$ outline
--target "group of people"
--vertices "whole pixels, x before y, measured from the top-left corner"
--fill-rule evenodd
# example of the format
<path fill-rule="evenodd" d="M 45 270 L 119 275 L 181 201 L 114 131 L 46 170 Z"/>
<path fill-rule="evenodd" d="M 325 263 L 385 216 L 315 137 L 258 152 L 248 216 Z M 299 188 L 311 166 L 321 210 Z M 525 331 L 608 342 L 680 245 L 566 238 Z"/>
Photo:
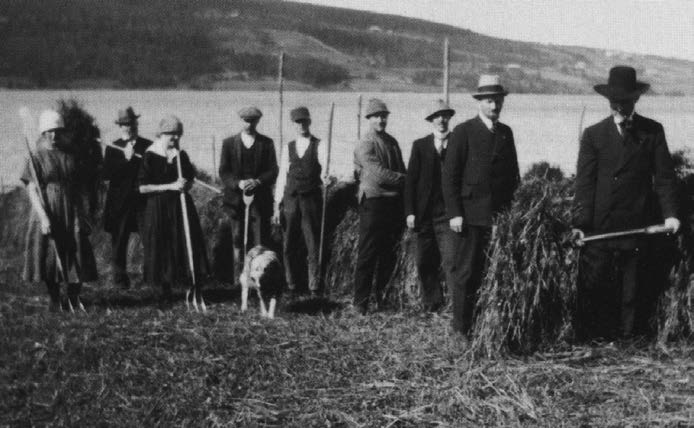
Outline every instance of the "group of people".
<path fill-rule="evenodd" d="M 485 274 L 485 251 L 491 238 L 496 214 L 510 206 L 521 179 L 512 129 L 499 121 L 507 92 L 497 75 L 481 75 L 475 97 L 479 112 L 451 130 L 449 124 L 456 111 L 442 100 L 435 101 L 423 117 L 432 132 L 413 142 L 407 167 L 397 140 L 386 131 L 390 111 L 383 101 L 371 98 L 364 114 L 370 128 L 354 151 L 355 175 L 358 182 L 359 230 L 353 302 L 354 311 L 366 315 L 372 295 L 378 309 L 384 307 L 384 291 L 397 259 L 396 245 L 405 227 L 416 232 L 416 263 L 425 311 L 439 311 L 446 304 L 440 274 L 442 269 L 453 309 L 452 329 L 466 338 L 472 329 L 476 296 Z M 284 217 L 283 255 L 288 292 L 295 294 L 300 287 L 299 262 L 307 264 L 310 295 L 319 297 L 324 287 L 319 263 L 322 190 L 331 183 L 326 174 L 326 145 L 312 134 L 310 110 L 302 106 L 290 111 L 296 134 L 279 166 L 273 141 L 256 130 L 263 113 L 253 106 L 238 111 L 244 125 L 239 133 L 223 141 L 218 173 L 224 185 L 224 205 L 213 255 L 229 281 L 238 282 L 245 252 L 254 245 L 271 245 L 271 224 Z M 112 235 L 112 281 L 126 289 L 129 285 L 126 264 L 129 234 L 139 230 L 144 248 L 144 281 L 160 284 L 165 299 L 171 299 L 171 284 L 192 277 L 201 278 L 210 272 L 203 234 L 194 204 L 187 194 L 196 173 L 185 151 L 178 148 L 184 125 L 174 115 L 162 119 L 154 142 L 138 136 L 138 117 L 131 107 L 121 111 L 116 121 L 123 136 L 105 148 L 104 177 L 109 183 L 103 226 Z M 649 195 L 656 194 L 665 227 L 675 234 L 679 228 L 674 169 L 661 124 L 634 113 L 634 105 L 649 86 L 637 80 L 633 67 L 612 67 L 607 84 L 595 86 L 595 90 L 609 100 L 610 116 L 585 130 L 580 145 L 576 175 L 574 233 L 580 243 L 585 233 L 596 234 L 646 226 L 654 221 Z M 69 152 L 61 148 L 64 124 L 58 113 L 48 110 L 40 119 L 42 145 L 32 159 L 38 176 L 32 179 L 29 164 L 24 174 L 33 208 L 27 244 L 26 279 L 45 281 L 53 310 L 61 307 L 60 282 L 67 282 L 67 304 L 78 307 L 80 283 L 96 278 L 94 258 L 83 224 L 84 211 L 74 189 L 75 166 Z M 635 301 L 644 269 L 648 269 L 643 239 L 629 238 L 586 244 L 580 253 L 577 315 L 583 337 L 634 334 Z M 303 238 L 307 251 L 306 261 L 297 261 L 297 241 Z M 193 263 L 188 263 L 187 253 L 192 247 Z M 185 211 L 179 198 L 184 193 Z"/>

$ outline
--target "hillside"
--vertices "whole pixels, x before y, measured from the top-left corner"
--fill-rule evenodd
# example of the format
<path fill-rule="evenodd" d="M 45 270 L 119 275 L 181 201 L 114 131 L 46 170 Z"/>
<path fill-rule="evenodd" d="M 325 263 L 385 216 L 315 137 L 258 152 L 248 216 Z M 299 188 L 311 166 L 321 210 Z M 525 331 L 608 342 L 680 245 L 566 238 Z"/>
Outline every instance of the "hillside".
<path fill-rule="evenodd" d="M 205 89 L 270 89 L 277 74 L 277 54 L 286 51 L 285 73 L 288 88 L 375 91 L 432 91 L 441 86 L 442 39 L 449 36 L 451 47 L 451 89 L 464 91 L 474 88 L 478 74 L 484 72 L 501 73 L 513 92 L 560 93 L 589 93 L 593 84 L 604 80 L 610 66 L 622 63 L 635 65 L 643 79 L 653 82 L 654 93 L 674 95 L 694 94 L 694 82 L 689 78 L 694 62 L 571 46 L 555 46 L 498 39 L 455 27 L 404 17 L 274 0 L 154 0 L 146 3 L 132 0 L 76 0 L 69 2 L 29 0 L 0 2 L 0 39 L 5 41 L 0 48 L 0 87 L 106 87 L 139 88 L 181 87 Z"/>

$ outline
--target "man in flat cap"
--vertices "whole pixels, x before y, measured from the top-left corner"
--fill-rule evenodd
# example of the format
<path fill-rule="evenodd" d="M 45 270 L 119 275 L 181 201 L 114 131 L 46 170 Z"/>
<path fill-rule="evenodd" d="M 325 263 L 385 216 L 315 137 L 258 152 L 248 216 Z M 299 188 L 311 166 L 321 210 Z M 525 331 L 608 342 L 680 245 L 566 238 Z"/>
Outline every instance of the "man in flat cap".
<path fill-rule="evenodd" d="M 358 251 L 354 287 L 354 308 L 363 315 L 368 311 L 368 305 L 375 273 L 375 298 L 380 309 L 384 302 L 384 289 L 395 266 L 396 258 L 395 247 L 402 232 L 404 212 L 402 194 L 406 172 L 399 144 L 386 130 L 389 111 L 383 101 L 375 98 L 368 101 L 365 117 L 369 122 L 370 129 L 358 144 L 355 150 L 355 174 L 359 180 L 358 196 L 360 217 Z"/>
<path fill-rule="evenodd" d="M 455 262 L 457 266 L 453 274 L 455 278 L 451 284 L 453 305 L 452 328 L 466 339 L 472 327 L 476 295 L 483 278 L 485 262 L 485 250 L 489 242 L 495 214 L 510 206 L 514 193 L 520 182 L 519 169 L 512 129 L 498 120 L 508 91 L 501 84 L 497 75 L 482 75 L 479 80 L 478 89 L 472 96 L 478 100 L 478 115 L 455 127 L 450 138 L 443 171 L 443 188 L 445 205 L 450 227 L 457 234 L 459 239 Z"/>
<path fill-rule="evenodd" d="M 312 135 L 310 131 L 311 119 L 308 108 L 302 106 L 291 110 L 290 116 L 296 131 L 296 138 L 287 144 L 287 155 L 281 161 L 280 172 L 275 191 L 275 210 L 274 221 L 279 225 L 280 211 L 279 207 L 282 200 L 286 226 L 284 233 L 283 249 L 286 278 L 289 291 L 296 298 L 299 265 L 297 258 L 297 241 L 303 237 L 307 252 L 308 276 L 308 288 L 312 297 L 318 297 L 321 292 L 321 284 L 319 260 L 319 239 L 322 208 L 322 185 L 328 181 L 322 174 L 325 169 L 327 158 L 327 152 L 319 139 Z"/>
<path fill-rule="evenodd" d="M 119 111 L 115 122 L 119 127 L 122 136 L 111 144 L 122 149 L 107 146 L 105 150 L 103 176 L 109 183 L 104 210 L 104 229 L 112 235 L 112 249 L 111 260 L 112 276 L 114 284 L 127 289 L 130 284 L 126 267 L 128 243 L 130 234 L 140 229 L 145 200 L 139 193 L 137 179 L 143 154 L 153 142 L 138 135 L 138 116 L 131 106 Z"/>
<path fill-rule="evenodd" d="M 238 283 L 238 278 L 241 272 L 246 251 L 256 245 L 268 246 L 271 240 L 271 227 L 270 223 L 273 212 L 273 199 L 272 190 L 278 174 L 278 168 L 273 140 L 257 132 L 257 125 L 263 113 L 255 107 L 248 107 L 238 111 L 244 126 L 240 133 L 223 140 L 220 160 L 219 175 L 224 184 L 224 216 L 214 250 L 216 271 L 220 279 L 227 280 L 234 278 L 234 283 Z M 244 249 L 244 223 L 245 213 L 244 194 L 254 196 L 250 205 L 248 247 Z M 234 260 L 234 271 L 232 276 L 229 271 L 228 241 L 230 237 L 232 241 Z"/>
<path fill-rule="evenodd" d="M 635 104 L 650 85 L 637 80 L 635 68 L 625 66 L 617 66 L 610 69 L 608 83 L 594 86 L 595 91 L 608 99 L 611 111 L 611 115 L 585 130 L 582 137 L 578 156 L 575 186 L 575 216 L 573 220 L 576 237 L 582 239 L 585 233 L 598 234 L 644 227 L 664 220 L 664 226 L 675 234 L 681 224 L 677 218 L 676 179 L 662 124 L 634 113 Z M 654 285 L 642 283 L 651 266 L 646 255 L 648 242 L 645 238 L 630 238 L 586 243 L 580 253 L 577 298 L 577 334 L 582 339 L 601 337 L 610 339 L 619 336 L 629 336 L 633 334 L 638 315 L 636 308 L 637 298 L 642 288 Z"/>
<path fill-rule="evenodd" d="M 425 119 L 432 125 L 432 133 L 413 142 L 409 161 L 404 193 L 405 211 L 407 228 L 416 231 L 417 242 L 416 261 L 421 288 L 423 310 L 433 312 L 438 311 L 444 304 L 443 291 L 439 277 L 439 273 L 442 262 L 447 283 L 453 283 L 452 275 L 455 267 L 455 254 L 458 239 L 455 233 L 450 229 L 443 198 L 442 183 L 442 166 L 446 157 L 449 137 L 449 121 L 455 112 L 448 104 L 441 100 L 437 100 L 427 109 Z"/>

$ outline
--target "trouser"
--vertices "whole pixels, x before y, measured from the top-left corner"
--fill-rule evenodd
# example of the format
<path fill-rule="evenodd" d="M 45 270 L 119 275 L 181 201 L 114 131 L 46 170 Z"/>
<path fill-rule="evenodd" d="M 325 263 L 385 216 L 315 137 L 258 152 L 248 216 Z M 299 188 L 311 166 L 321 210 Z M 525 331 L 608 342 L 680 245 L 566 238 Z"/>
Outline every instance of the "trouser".
<path fill-rule="evenodd" d="M 322 201 L 320 192 L 314 192 L 309 194 L 285 195 L 284 200 L 284 211 L 286 226 L 283 245 L 285 272 L 288 288 L 291 291 L 295 290 L 299 269 L 297 257 L 297 241 L 303 236 L 307 251 L 308 277 L 308 288 L 312 291 L 318 291 L 321 285 L 320 276 L 321 268 L 318 260 L 319 252 L 320 228 Z"/>
<path fill-rule="evenodd" d="M 442 267 L 449 290 L 455 279 L 455 258 L 459 237 L 450 228 L 448 218 L 438 218 L 434 220 L 426 220 L 422 221 L 417 232 L 416 263 L 421 286 L 422 301 L 423 309 L 427 311 L 436 311 L 444 304 L 443 290 L 441 284 L 439 272 Z"/>
<path fill-rule="evenodd" d="M 472 327 L 474 311 L 478 291 L 483 280 L 486 261 L 485 252 L 490 240 L 491 227 L 465 225 L 461 234 L 459 234 L 455 259 L 456 266 L 453 271 L 451 283 L 453 308 L 452 330 L 468 335 Z"/>
<path fill-rule="evenodd" d="M 354 287 L 354 305 L 358 307 L 360 311 L 365 312 L 368 307 L 368 302 L 371 292 L 375 273 L 375 284 L 374 291 L 377 303 L 381 304 L 384 298 L 383 292 L 395 266 L 397 256 L 395 247 L 401 236 L 404 222 L 402 200 L 398 197 L 383 197 L 379 198 L 363 198 L 360 205 L 359 238 Z"/>
<path fill-rule="evenodd" d="M 271 231 L 270 218 L 262 218 L 256 207 L 252 203 L 249 213 L 248 236 L 248 245 L 244 250 L 244 225 L 245 211 L 241 210 L 239 215 L 234 215 L 234 211 L 229 207 L 223 207 L 218 231 L 213 249 L 214 259 L 214 268 L 217 278 L 223 281 L 238 283 L 238 278 L 242 271 L 244 258 L 247 251 L 257 245 L 269 246 L 271 241 Z"/>
<path fill-rule="evenodd" d="M 610 339 L 621 336 L 629 336 L 633 333 L 636 309 L 636 295 L 640 278 L 648 273 L 644 267 L 644 260 L 642 248 L 620 249 L 605 243 L 591 243 L 582 248 L 579 258 L 579 268 L 577 292 L 576 331 L 579 339 L 603 338 Z"/>
<path fill-rule="evenodd" d="M 112 273 L 114 282 L 120 285 L 129 285 L 129 280 L 127 274 L 127 253 L 129 240 L 134 221 L 136 221 L 132 212 L 122 217 L 111 234 L 112 249 L 111 260 Z"/>

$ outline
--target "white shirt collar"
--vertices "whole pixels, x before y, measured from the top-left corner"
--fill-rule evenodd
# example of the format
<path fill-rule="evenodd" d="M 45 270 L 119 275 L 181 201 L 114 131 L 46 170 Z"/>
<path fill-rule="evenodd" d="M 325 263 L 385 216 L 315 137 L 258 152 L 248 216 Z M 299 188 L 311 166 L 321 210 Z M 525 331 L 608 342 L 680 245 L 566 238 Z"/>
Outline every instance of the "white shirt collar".
<path fill-rule="evenodd" d="M 448 138 L 450 134 L 450 130 L 444 133 L 440 133 L 437 131 L 433 132 L 435 148 L 439 153 L 443 147 L 443 149 L 447 148 L 448 142 Z"/>
<path fill-rule="evenodd" d="M 615 124 L 619 127 L 620 124 L 624 121 L 632 121 L 635 113 L 635 111 L 631 111 L 633 112 L 627 117 L 625 117 L 620 114 L 614 114 L 613 112 L 613 119 Z"/>
<path fill-rule="evenodd" d="M 311 141 L 311 137 L 298 136 L 295 141 L 296 141 L 296 146 L 297 155 L 301 158 L 302 158 L 306 151 Z"/>
<path fill-rule="evenodd" d="M 253 145 L 255 141 L 255 135 L 249 135 L 244 132 L 240 133 L 243 144 L 246 148 L 251 148 Z"/>
<path fill-rule="evenodd" d="M 494 127 L 494 122 L 487 117 L 485 116 L 480 112 L 478 115 L 485 125 L 490 131 L 493 131 Z"/>

